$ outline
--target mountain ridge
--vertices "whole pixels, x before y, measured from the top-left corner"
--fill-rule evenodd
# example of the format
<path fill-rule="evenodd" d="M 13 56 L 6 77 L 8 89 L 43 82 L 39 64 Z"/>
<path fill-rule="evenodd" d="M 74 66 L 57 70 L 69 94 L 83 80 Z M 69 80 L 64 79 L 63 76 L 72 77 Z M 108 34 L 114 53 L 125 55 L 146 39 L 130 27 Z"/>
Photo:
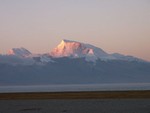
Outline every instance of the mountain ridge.
<path fill-rule="evenodd" d="M 8 51 L 7 55 L 14 55 L 22 57 L 26 57 L 32 54 L 31 53 L 31 52 L 26 49 L 22 47 L 20 48 L 13 48 Z"/>
<path fill-rule="evenodd" d="M 53 58 L 60 58 L 64 57 L 73 58 L 86 58 L 84 59 L 88 62 L 96 62 L 98 59 L 106 61 L 109 60 L 118 60 L 131 61 L 148 62 L 144 60 L 133 56 L 126 56 L 122 54 L 118 53 L 116 53 L 110 54 L 106 52 L 102 49 L 98 47 L 94 46 L 90 44 L 74 41 L 63 39 L 50 53 L 42 54 L 34 54 L 32 53 L 28 50 L 22 47 L 20 48 L 12 48 L 11 51 L 10 49 L 6 55 L 0 55 L 1 56 L 0 58 L 4 57 L 8 58 L 10 58 L 5 60 L 9 60 L 15 57 L 19 59 L 23 60 L 23 59 L 32 61 L 31 65 L 32 64 L 38 61 L 37 65 L 38 64 L 41 62 L 43 65 L 43 63 L 54 62 L 52 59 Z M 10 56 L 15 56 L 13 57 Z M 2 62 L 1 60 L 0 62 Z"/>
<path fill-rule="evenodd" d="M 144 60 L 136 57 L 130 56 L 126 56 L 122 54 L 118 53 L 109 54 L 102 49 L 98 47 L 94 46 L 90 44 L 74 41 L 72 41 L 64 39 L 65 40 L 62 40 L 60 44 L 50 52 L 50 56 L 58 58 L 63 57 L 80 58 L 85 57 L 87 61 L 91 61 L 94 62 L 99 59 L 104 60 L 126 60 L 135 61 L 133 60 L 140 61 L 146 61 Z"/>
<path fill-rule="evenodd" d="M 66 84 L 87 84 L 120 83 L 150 83 L 150 63 L 132 56 L 127 56 L 120 54 L 116 53 L 112 54 L 109 54 L 101 49 L 91 45 L 78 42 L 74 41 L 68 41 L 64 40 L 51 52 L 58 53 L 51 56 L 51 53 L 43 54 L 34 54 L 25 49 L 14 49 L 13 54 L 0 55 L 0 85 L 31 85 Z"/>

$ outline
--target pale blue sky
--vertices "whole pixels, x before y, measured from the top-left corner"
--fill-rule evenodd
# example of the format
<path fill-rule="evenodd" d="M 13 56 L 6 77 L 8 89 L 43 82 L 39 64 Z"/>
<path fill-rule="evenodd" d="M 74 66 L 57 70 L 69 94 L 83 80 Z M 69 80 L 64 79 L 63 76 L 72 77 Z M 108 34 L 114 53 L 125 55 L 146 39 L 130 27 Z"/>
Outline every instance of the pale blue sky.
<path fill-rule="evenodd" d="M 74 40 L 92 44 L 97 46 L 101 48 L 110 53 L 117 52 L 127 55 L 128 54 L 150 60 L 150 0 L 0 0 L 0 53 L 6 53 L 6 51 L 14 47 L 24 47 L 34 53 L 42 53 L 49 52 L 53 48 L 63 39 Z"/>

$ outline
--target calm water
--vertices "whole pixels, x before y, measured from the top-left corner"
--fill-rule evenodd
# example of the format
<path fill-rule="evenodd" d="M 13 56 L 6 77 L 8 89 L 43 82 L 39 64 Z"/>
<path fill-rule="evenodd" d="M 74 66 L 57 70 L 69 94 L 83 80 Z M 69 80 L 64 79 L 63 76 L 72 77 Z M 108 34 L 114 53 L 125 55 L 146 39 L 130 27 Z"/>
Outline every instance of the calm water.
<path fill-rule="evenodd" d="M 82 84 L 73 85 L 75 84 L 67 85 L 40 85 L 24 86 L 0 86 L 0 93 L 5 92 L 53 92 L 70 91 L 104 91 L 108 90 L 108 91 L 125 90 L 150 90 L 150 83 L 126 83 L 126 84 L 119 83 L 117 84 L 88 84 L 80 85 Z"/>

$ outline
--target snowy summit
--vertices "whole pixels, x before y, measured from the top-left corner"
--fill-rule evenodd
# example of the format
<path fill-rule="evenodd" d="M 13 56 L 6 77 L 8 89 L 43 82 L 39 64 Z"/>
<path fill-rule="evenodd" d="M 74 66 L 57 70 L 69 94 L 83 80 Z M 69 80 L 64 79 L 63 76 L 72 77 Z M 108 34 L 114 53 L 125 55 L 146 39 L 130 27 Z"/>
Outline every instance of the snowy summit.
<path fill-rule="evenodd" d="M 104 60 L 131 60 L 129 61 L 135 60 L 139 60 L 136 58 L 131 56 L 127 56 L 120 54 L 109 54 L 100 48 L 96 47 L 92 45 L 79 42 L 75 41 L 66 40 L 62 40 L 60 44 L 55 48 L 54 48 L 50 54 L 53 57 L 58 58 L 63 57 L 80 58 L 84 57 L 86 60 L 87 61 L 94 61 L 94 62 L 99 59 Z"/>
<path fill-rule="evenodd" d="M 60 44 L 55 48 L 54 48 L 50 54 L 51 56 L 56 57 L 68 57 L 77 58 L 84 57 L 88 60 L 95 60 L 99 58 L 100 57 L 106 57 L 109 55 L 101 49 L 96 47 L 89 44 L 86 44 L 74 41 L 66 40 L 62 40 Z"/>
<path fill-rule="evenodd" d="M 13 55 L 21 57 L 26 57 L 32 54 L 31 53 L 31 52 L 24 48 L 14 48 L 8 51 L 8 55 Z"/>
<path fill-rule="evenodd" d="M 36 62 L 45 63 L 52 62 L 54 61 L 50 58 L 59 58 L 66 57 L 75 59 L 76 58 L 83 58 L 88 62 L 96 62 L 98 60 L 108 61 L 109 60 L 115 60 L 132 61 L 141 61 L 143 62 L 144 60 L 131 56 L 127 56 L 117 53 L 110 54 L 106 52 L 100 48 L 94 46 L 90 44 L 83 43 L 75 41 L 67 40 L 62 40 L 60 44 L 49 53 L 43 54 L 34 54 L 27 50 L 28 49 L 22 48 L 14 48 L 8 51 L 8 52 L 5 57 L 5 55 L 2 56 L 6 58 L 5 62 L 6 61 L 8 61 L 8 57 L 10 61 L 13 57 L 14 58 L 13 56 L 20 58 L 22 59 L 20 60 L 32 60 L 33 63 L 33 59 Z"/>

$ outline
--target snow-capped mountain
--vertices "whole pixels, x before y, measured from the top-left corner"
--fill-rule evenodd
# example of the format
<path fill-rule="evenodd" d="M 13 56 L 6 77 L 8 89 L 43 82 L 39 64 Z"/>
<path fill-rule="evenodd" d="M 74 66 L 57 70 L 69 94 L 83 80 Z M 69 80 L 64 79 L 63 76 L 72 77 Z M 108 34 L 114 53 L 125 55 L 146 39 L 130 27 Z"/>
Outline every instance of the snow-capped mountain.
<path fill-rule="evenodd" d="M 42 63 L 46 64 L 44 63 L 54 62 L 48 54 L 33 54 L 29 56 L 30 58 L 34 59 L 36 63 L 41 64 L 41 63 L 44 64 Z"/>
<path fill-rule="evenodd" d="M 150 83 L 150 63 L 135 57 L 131 56 L 127 56 L 120 54 L 116 53 L 110 54 L 99 48 L 92 45 L 79 42 L 66 40 L 62 40 L 62 42 L 54 49 L 50 53 L 44 54 L 34 54 L 24 48 L 16 48 L 12 49 L 5 55 L 0 55 L 0 85 L 28 85 L 59 84 L 91 84 L 112 83 Z"/>
<path fill-rule="evenodd" d="M 26 64 L 28 65 L 37 64 L 41 64 L 51 62 L 53 62 L 50 57 L 51 56 L 49 56 L 46 54 L 34 54 L 32 53 L 28 50 L 22 47 L 20 48 L 14 48 L 10 49 L 6 55 L 4 55 L 2 56 L 6 58 L 7 59 L 2 61 L 5 62 L 7 62 L 7 64 L 9 60 L 10 64 L 14 64 L 16 65 L 17 64 L 21 64 L 19 63 L 17 62 L 21 60 L 22 62 L 27 61 L 31 62 Z M 14 57 L 16 61 L 15 63 L 14 62 Z"/>
<path fill-rule="evenodd" d="M 80 58 L 84 57 L 86 60 L 87 61 L 92 61 L 94 62 L 99 59 L 104 60 L 125 60 L 130 61 L 137 60 L 142 61 L 142 60 L 131 56 L 127 56 L 120 54 L 116 53 L 112 54 L 109 54 L 100 48 L 94 46 L 89 44 L 86 44 L 79 42 L 67 40 L 62 40 L 60 44 L 55 48 L 54 48 L 50 54 L 51 56 L 55 58 L 66 57 L 76 58 Z"/>
<path fill-rule="evenodd" d="M 109 55 L 101 49 L 91 45 L 78 42 L 74 41 L 64 40 L 62 40 L 60 44 L 55 48 L 54 48 L 50 54 L 52 56 L 57 58 L 61 57 L 65 57 L 80 58 L 85 57 L 87 61 L 91 60 L 94 61 L 98 59 L 99 58 L 107 57 Z"/>
<path fill-rule="evenodd" d="M 115 59 L 118 60 L 133 61 L 144 62 L 147 62 L 145 60 L 138 58 L 137 58 L 133 56 L 128 55 L 126 56 L 118 53 L 114 53 L 110 55 Z"/>
<path fill-rule="evenodd" d="M 32 53 L 28 50 L 22 47 L 23 48 L 14 48 L 8 51 L 9 52 L 5 55 L 0 55 L 0 63 L 15 64 L 22 64 L 20 63 L 27 64 L 31 64 L 29 65 L 36 64 L 40 64 L 51 63 L 55 62 L 55 61 L 51 59 L 67 57 L 73 59 L 79 58 L 83 58 L 88 62 L 92 62 L 96 63 L 97 60 L 107 61 L 110 60 L 115 60 L 132 61 L 141 61 L 143 62 L 144 60 L 131 56 L 127 56 L 120 54 L 116 53 L 110 54 L 106 52 L 100 48 L 96 47 L 92 45 L 79 42 L 75 41 L 66 40 L 62 40 L 60 44 L 49 53 L 51 54 L 34 54 Z"/>
<path fill-rule="evenodd" d="M 127 56 L 120 54 L 116 53 L 112 54 L 109 54 L 100 48 L 96 47 L 92 45 L 79 42 L 75 41 L 66 40 L 62 40 L 60 44 L 49 53 L 51 54 L 34 54 L 32 53 L 28 50 L 24 48 L 14 48 L 8 51 L 9 52 L 5 55 L 0 55 L 0 63 L 15 64 L 15 65 L 20 64 L 28 64 L 26 65 L 39 64 L 51 63 L 55 62 L 55 61 L 51 59 L 60 58 L 66 57 L 75 59 L 78 58 L 85 58 L 86 61 L 95 62 L 95 64 L 97 60 L 101 60 L 105 61 L 112 60 L 116 60 L 133 61 L 141 61 L 143 62 L 144 60 L 131 56 Z"/>
<path fill-rule="evenodd" d="M 31 52 L 26 49 L 22 47 L 23 48 L 12 48 L 12 49 L 8 51 L 8 55 L 14 55 L 20 57 L 27 57 L 32 54 L 31 53 Z"/>

